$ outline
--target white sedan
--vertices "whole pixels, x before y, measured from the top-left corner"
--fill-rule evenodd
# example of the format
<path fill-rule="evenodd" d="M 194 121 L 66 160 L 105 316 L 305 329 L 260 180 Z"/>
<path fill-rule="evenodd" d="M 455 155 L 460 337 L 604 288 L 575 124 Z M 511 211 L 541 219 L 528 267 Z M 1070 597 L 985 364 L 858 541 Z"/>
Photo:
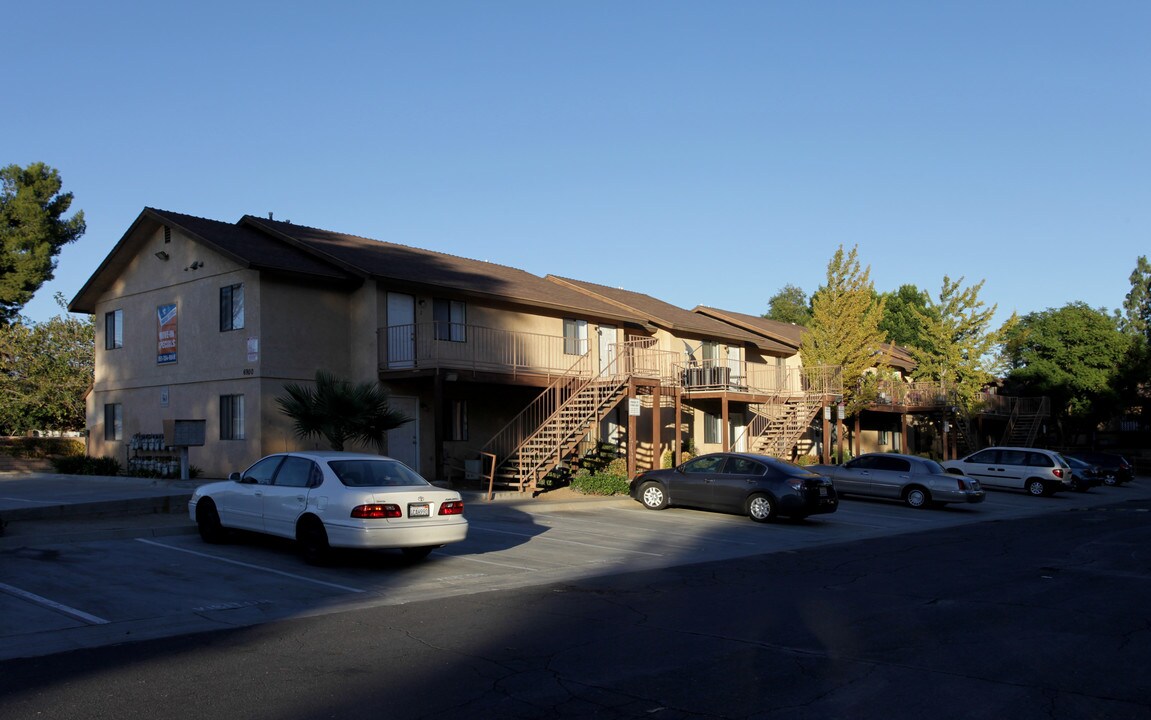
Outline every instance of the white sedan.
<path fill-rule="evenodd" d="M 369 549 L 398 548 L 412 558 L 424 558 L 436 547 L 465 539 L 468 526 L 460 493 L 434 486 L 402 462 L 383 456 L 332 451 L 328 452 L 290 452 L 266 456 L 241 473 L 232 473 L 228 480 L 198 486 L 189 503 L 189 515 L 196 523 L 203 540 L 210 543 L 224 542 L 230 529 L 246 530 L 295 539 L 310 563 L 324 563 L 331 547 Z"/>

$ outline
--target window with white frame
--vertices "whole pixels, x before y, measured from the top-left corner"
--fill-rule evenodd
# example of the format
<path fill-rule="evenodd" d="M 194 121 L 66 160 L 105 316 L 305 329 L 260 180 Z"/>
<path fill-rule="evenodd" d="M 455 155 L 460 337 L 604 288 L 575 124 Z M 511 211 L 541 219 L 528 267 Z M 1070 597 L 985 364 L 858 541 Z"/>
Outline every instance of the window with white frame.
<path fill-rule="evenodd" d="M 123 309 L 118 309 L 105 314 L 105 350 L 118 349 L 123 347 Z"/>
<path fill-rule="evenodd" d="M 435 339 L 445 341 L 466 342 L 466 304 L 460 301 L 436 298 L 433 301 L 433 318 L 435 329 Z"/>
<path fill-rule="evenodd" d="M 245 316 L 244 288 L 243 284 L 234 284 L 220 288 L 220 332 L 242 329 L 244 328 Z"/>
<path fill-rule="evenodd" d="M 584 355 L 588 348 L 588 325 L 586 320 L 570 318 L 564 318 L 563 322 L 564 344 L 564 353 L 570 355 Z"/>
<path fill-rule="evenodd" d="M 122 404 L 118 403 L 109 403 L 104 405 L 104 440 L 123 440 L 123 411 Z"/>
<path fill-rule="evenodd" d="M 220 440 L 245 440 L 244 421 L 244 395 L 240 394 L 220 395 Z"/>

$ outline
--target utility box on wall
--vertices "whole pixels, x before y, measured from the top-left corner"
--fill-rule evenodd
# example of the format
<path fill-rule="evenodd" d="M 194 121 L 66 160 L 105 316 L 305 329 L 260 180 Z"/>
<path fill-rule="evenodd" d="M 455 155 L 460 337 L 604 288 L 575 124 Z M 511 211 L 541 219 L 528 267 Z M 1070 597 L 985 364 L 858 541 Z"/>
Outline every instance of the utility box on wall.
<path fill-rule="evenodd" d="M 185 481 L 190 479 L 189 447 L 195 446 L 199 447 L 205 445 L 206 429 L 206 420 L 200 419 L 167 419 L 163 420 L 165 442 L 167 446 L 177 448 L 179 452 L 180 468 L 180 478 Z"/>
<path fill-rule="evenodd" d="M 180 447 L 201 446 L 205 445 L 206 427 L 206 420 L 191 420 L 165 419 L 163 423 L 165 440 L 166 445 L 170 447 Z"/>

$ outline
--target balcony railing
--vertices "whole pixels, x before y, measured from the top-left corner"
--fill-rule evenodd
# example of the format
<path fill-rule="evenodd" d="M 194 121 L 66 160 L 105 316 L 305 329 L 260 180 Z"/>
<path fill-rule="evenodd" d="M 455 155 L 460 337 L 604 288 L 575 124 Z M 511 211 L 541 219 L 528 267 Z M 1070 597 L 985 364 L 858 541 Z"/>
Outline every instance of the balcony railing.
<path fill-rule="evenodd" d="M 378 330 L 378 355 L 380 370 L 445 369 L 506 373 L 511 375 L 524 374 L 558 375 L 567 373 L 587 353 L 569 354 L 563 337 L 533 333 L 517 332 L 456 323 L 440 323 L 430 322 L 385 327 Z"/>
<path fill-rule="evenodd" d="M 786 368 L 759 365 L 745 361 L 705 360 L 701 363 L 675 363 L 675 382 L 689 392 L 704 391 L 730 391 L 783 396 L 813 394 L 832 395 L 842 393 L 841 369 L 836 366 L 818 366 L 811 368 Z"/>

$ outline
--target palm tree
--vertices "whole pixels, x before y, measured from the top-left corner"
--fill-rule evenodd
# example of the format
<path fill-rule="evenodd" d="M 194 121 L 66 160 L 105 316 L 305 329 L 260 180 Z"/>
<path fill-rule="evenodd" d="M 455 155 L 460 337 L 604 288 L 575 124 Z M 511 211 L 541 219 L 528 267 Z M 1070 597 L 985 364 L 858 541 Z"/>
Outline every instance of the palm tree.
<path fill-rule="evenodd" d="M 346 443 L 352 441 L 374 444 L 382 454 L 387 431 L 408 423 L 412 419 L 388 407 L 389 395 L 378 383 L 366 382 L 355 384 L 324 370 L 316 370 L 314 387 L 293 383 L 284 386 L 286 395 L 275 399 L 281 410 L 293 420 L 296 434 L 302 438 L 325 437 L 333 450 L 343 450 Z"/>

